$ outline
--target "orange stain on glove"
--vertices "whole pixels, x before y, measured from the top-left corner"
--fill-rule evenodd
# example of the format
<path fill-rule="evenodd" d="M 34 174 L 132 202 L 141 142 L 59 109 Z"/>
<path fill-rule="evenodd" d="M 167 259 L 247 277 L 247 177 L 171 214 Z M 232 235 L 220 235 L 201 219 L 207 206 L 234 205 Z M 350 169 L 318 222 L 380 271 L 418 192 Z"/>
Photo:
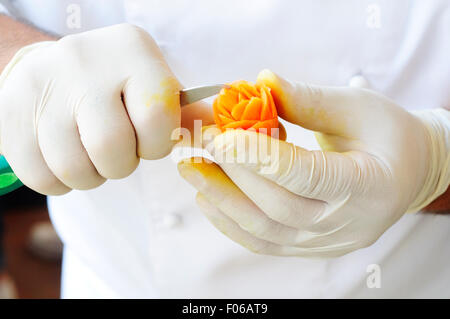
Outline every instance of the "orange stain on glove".
<path fill-rule="evenodd" d="M 278 128 L 278 117 L 276 107 L 271 92 L 270 88 L 262 84 L 258 86 L 246 81 L 236 81 L 229 85 L 229 88 L 222 89 L 218 96 L 214 101 L 213 106 L 214 116 L 215 122 L 222 131 L 229 129 L 253 129 L 261 133 L 272 134 L 276 131 L 271 128 Z"/>

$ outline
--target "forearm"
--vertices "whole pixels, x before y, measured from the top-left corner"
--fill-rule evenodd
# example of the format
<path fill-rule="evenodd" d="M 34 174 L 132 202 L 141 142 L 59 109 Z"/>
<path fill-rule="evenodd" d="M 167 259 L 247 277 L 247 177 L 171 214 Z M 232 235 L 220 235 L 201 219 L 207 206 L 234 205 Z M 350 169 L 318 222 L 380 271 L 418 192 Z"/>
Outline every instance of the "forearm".
<path fill-rule="evenodd" d="M 0 73 L 18 50 L 22 47 L 36 42 L 52 40 L 56 38 L 25 24 L 17 21 L 7 16 L 0 14 Z"/>
<path fill-rule="evenodd" d="M 446 192 L 440 196 L 425 208 L 426 212 L 443 214 L 450 213 L 450 188 L 448 188 Z"/>

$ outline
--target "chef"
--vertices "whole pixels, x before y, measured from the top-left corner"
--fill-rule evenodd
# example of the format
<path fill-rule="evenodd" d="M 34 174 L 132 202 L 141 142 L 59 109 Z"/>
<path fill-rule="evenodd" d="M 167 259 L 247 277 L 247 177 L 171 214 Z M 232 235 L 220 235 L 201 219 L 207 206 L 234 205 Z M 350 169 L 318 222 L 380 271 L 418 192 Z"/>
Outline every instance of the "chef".
<path fill-rule="evenodd" d="M 450 216 L 423 212 L 426 207 L 443 197 L 449 182 L 449 122 L 450 44 L 447 39 L 450 26 L 450 7 L 447 1 L 276 1 L 272 0 L 240 1 L 38 0 L 0 1 L 4 15 L 0 17 L 0 126 L 1 150 L 19 178 L 28 186 L 47 195 L 52 222 L 65 244 L 61 296 L 68 298 L 168 298 L 219 298 L 450 297 Z M 205 151 L 173 147 L 172 131 L 180 126 L 190 129 L 194 119 L 201 119 L 205 125 L 212 123 L 209 101 L 180 108 L 177 94 L 182 87 L 231 82 L 238 78 L 267 84 L 272 90 L 289 139 L 280 144 L 279 170 L 266 175 L 259 165 L 194 163 L 179 160 L 194 155 L 215 156 L 233 149 L 236 136 L 252 132 L 223 133 L 204 145 Z M 322 151 L 311 132 L 315 131 Z"/>

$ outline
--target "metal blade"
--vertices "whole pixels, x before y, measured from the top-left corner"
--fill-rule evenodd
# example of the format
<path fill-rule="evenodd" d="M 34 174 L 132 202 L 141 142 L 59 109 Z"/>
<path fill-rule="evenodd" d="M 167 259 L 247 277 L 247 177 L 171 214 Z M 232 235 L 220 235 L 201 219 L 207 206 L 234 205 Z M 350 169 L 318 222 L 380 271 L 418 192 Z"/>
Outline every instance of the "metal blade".
<path fill-rule="evenodd" d="M 227 89 L 228 85 L 220 84 L 216 84 L 218 85 L 202 86 L 184 89 L 180 91 L 180 101 L 181 107 L 198 101 L 211 96 L 218 94 L 222 88 L 226 87 Z"/>

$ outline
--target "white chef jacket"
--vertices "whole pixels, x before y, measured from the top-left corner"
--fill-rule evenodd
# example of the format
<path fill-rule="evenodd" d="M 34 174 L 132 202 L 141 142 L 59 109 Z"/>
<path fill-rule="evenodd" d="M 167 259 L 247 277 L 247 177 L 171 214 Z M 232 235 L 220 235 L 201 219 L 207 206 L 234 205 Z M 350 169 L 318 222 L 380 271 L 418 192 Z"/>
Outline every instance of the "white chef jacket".
<path fill-rule="evenodd" d="M 253 298 L 352 297 L 450 297 L 450 216 L 417 213 L 405 215 L 372 246 L 335 259 L 316 259 L 263 256 L 250 252 L 228 239 L 210 224 L 195 205 L 195 190 L 177 174 L 176 160 L 188 154 L 175 153 L 158 161 L 142 161 L 136 171 L 126 179 L 109 181 L 92 191 L 73 191 L 61 197 L 49 197 L 48 203 L 53 223 L 65 244 L 62 287 L 62 297 L 245 297 Z M 173 71 L 185 87 L 240 79 L 253 80 L 261 69 L 268 68 L 290 79 L 328 85 L 346 85 L 357 76 L 371 88 L 385 94 L 409 110 L 448 107 L 450 102 L 450 6 L 447 0 L 418 1 L 360 0 L 341 1 L 323 0 L 316 1 L 234 0 L 221 1 L 107 0 L 18 0 L 6 1 L 12 11 L 41 28 L 61 34 L 68 34 L 122 22 L 129 22 L 143 27 L 156 39 Z M 307 148 L 318 148 L 310 132 L 287 124 L 289 140 Z M 80 12 L 79 29 L 68 28 L 67 21 L 76 10 Z M 368 284 L 375 268 L 380 284 Z"/>

